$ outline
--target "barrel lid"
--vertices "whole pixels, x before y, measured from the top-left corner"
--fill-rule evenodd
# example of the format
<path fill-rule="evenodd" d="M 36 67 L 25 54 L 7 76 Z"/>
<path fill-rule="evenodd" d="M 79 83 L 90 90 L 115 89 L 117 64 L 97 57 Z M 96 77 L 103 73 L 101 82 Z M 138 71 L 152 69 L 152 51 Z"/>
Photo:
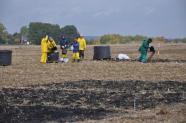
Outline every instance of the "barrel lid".
<path fill-rule="evenodd" d="M 108 47 L 110 45 L 96 45 L 94 46 L 103 47 Z"/>
<path fill-rule="evenodd" d="M 105 47 L 103 48 L 108 47 L 109 47 L 111 46 L 104 45 L 102 46 L 93 46 L 95 47 L 99 47 L 100 48 Z"/>
<path fill-rule="evenodd" d="M 0 50 L 0 53 L 13 52 L 10 50 Z"/>

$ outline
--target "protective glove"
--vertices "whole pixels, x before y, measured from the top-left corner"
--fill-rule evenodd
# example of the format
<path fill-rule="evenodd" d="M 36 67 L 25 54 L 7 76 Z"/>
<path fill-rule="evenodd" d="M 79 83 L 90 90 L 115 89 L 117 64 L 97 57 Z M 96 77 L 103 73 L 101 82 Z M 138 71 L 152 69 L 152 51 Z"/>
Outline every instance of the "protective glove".
<path fill-rule="evenodd" d="M 56 50 L 53 52 L 58 53 L 58 51 Z"/>

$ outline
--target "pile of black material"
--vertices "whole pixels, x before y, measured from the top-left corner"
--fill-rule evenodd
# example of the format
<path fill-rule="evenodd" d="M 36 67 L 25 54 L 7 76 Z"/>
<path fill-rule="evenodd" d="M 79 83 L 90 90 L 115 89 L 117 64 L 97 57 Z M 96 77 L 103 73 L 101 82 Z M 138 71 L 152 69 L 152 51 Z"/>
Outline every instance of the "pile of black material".
<path fill-rule="evenodd" d="M 135 104 L 135 110 L 140 110 L 148 108 L 153 108 L 160 104 L 168 104 L 166 105 L 177 103 L 186 103 L 186 83 L 182 82 L 168 81 L 157 82 L 131 81 L 111 81 L 85 80 L 87 81 L 74 82 L 70 82 L 62 84 L 51 84 L 39 86 L 32 86 L 25 88 L 2 88 L 0 91 L 0 122 L 45 122 L 49 121 L 64 122 L 70 122 L 88 119 L 98 119 L 103 118 L 106 116 L 110 116 L 114 114 L 119 112 L 116 107 L 124 110 L 127 109 L 133 109 Z"/>

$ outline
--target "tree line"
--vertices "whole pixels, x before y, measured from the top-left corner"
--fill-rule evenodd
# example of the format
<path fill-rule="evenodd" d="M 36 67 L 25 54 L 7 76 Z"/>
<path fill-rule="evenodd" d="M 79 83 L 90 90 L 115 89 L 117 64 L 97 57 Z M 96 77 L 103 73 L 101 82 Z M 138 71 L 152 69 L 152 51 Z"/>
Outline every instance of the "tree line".
<path fill-rule="evenodd" d="M 28 41 L 32 44 L 36 44 L 39 45 L 42 38 L 46 35 L 48 35 L 52 37 L 56 42 L 57 44 L 60 40 L 62 35 L 64 35 L 67 37 L 72 38 L 78 35 L 79 35 L 78 29 L 73 25 L 67 25 L 63 27 L 58 26 L 60 25 L 47 23 L 35 22 L 31 22 L 29 25 L 21 27 L 20 32 L 17 32 L 13 34 L 9 34 L 7 31 L 5 26 L 1 23 L 0 24 L 0 44 L 19 44 L 23 42 Z"/>
<path fill-rule="evenodd" d="M 59 27 L 61 26 L 57 24 L 44 23 L 38 22 L 32 22 L 25 26 L 21 27 L 20 32 L 17 32 L 13 34 L 9 34 L 4 25 L 0 22 L 0 44 L 19 44 L 25 41 L 29 41 L 31 44 L 35 44 L 39 45 L 42 37 L 43 37 L 46 35 L 52 36 L 56 43 L 59 43 L 60 40 L 62 35 L 64 35 L 71 40 L 76 36 L 79 35 L 79 32 L 77 28 L 73 25 L 67 25 L 63 27 Z M 94 45 L 99 44 L 122 44 L 134 42 L 141 41 L 146 38 L 148 38 L 148 37 L 140 35 L 130 36 L 125 36 L 118 34 L 107 34 L 98 37 L 89 39 L 87 37 L 87 43 L 90 44 Z M 155 40 L 167 43 L 180 43 L 178 42 L 186 43 L 186 38 L 174 39 L 166 39 L 163 37 L 154 37 Z"/>
<path fill-rule="evenodd" d="M 161 43 L 159 42 L 164 43 L 186 43 L 186 38 L 169 39 L 166 39 L 166 38 L 162 36 L 158 37 L 149 37 L 141 35 L 129 36 L 125 36 L 118 34 L 108 34 L 101 36 L 97 38 L 92 39 L 88 41 L 88 44 L 96 45 L 101 44 L 123 44 L 127 43 L 140 42 L 144 40 L 144 39 L 151 38 L 155 41 Z"/>

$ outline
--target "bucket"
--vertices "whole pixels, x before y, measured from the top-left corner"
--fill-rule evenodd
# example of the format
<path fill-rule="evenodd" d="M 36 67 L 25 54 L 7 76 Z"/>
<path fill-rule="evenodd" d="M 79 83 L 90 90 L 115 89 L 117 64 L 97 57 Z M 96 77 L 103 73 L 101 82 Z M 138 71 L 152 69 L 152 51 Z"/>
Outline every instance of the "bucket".
<path fill-rule="evenodd" d="M 0 65 L 3 66 L 11 65 L 12 57 L 12 51 L 10 50 L 0 50 Z"/>
<path fill-rule="evenodd" d="M 110 59 L 111 58 L 110 47 L 111 46 L 94 46 L 94 53 L 93 60 L 101 60 Z"/>
<path fill-rule="evenodd" d="M 59 52 L 56 52 L 48 54 L 48 60 L 49 64 L 51 62 L 58 62 L 59 58 Z"/>

